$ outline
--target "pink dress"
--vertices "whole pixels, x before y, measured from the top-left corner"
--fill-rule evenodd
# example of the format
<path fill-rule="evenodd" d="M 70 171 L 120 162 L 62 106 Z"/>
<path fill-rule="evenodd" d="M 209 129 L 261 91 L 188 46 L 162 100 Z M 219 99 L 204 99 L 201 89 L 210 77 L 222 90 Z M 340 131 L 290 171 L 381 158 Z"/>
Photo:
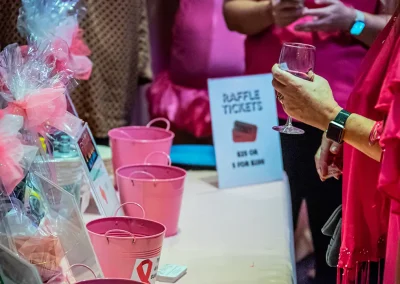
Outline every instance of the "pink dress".
<path fill-rule="evenodd" d="M 362 66 L 362 71 L 348 102 L 347 109 L 351 112 L 356 113 L 376 121 L 384 121 L 385 125 L 380 141 L 383 152 L 381 163 L 377 162 L 349 145 L 345 144 L 344 151 L 342 243 L 339 265 L 344 271 L 343 283 L 352 283 L 356 276 L 355 272 L 367 268 L 362 274 L 368 277 L 369 261 L 377 261 L 382 258 L 386 258 L 384 284 L 396 284 L 395 280 L 400 234 L 400 118 L 400 22 L 398 18 L 400 11 L 400 6 L 392 19 L 371 48 Z"/>
<path fill-rule="evenodd" d="M 340 32 L 334 33 L 327 33 L 323 32 L 313 33 L 299 32 L 294 30 L 294 26 L 302 22 L 313 20 L 309 18 L 302 18 L 291 25 L 284 28 L 271 27 L 261 34 L 247 38 L 245 47 L 246 61 L 246 74 L 270 73 L 273 65 L 278 62 L 281 48 L 284 42 L 297 42 L 310 44 L 317 47 L 315 73 L 327 79 L 331 86 L 336 100 L 343 108 L 346 105 L 347 99 L 353 88 L 362 61 L 368 50 L 358 41 L 348 34 Z M 379 0 L 345 0 L 343 1 L 347 6 L 352 6 L 359 10 L 374 14 L 378 9 Z M 282 106 L 278 103 L 278 112 L 279 118 L 285 119 L 287 116 L 283 110 Z M 314 0 L 306 0 L 306 5 L 310 6 L 313 5 Z"/>
<path fill-rule="evenodd" d="M 148 92 L 148 97 L 150 104 L 150 113 L 152 117 L 164 117 L 170 120 L 175 127 L 185 131 L 197 137 L 207 137 L 211 135 L 211 120 L 207 87 L 207 79 L 210 78 L 242 75 L 244 71 L 244 36 L 228 31 L 222 14 L 223 0 L 203 0 L 199 1 L 187 0 L 181 0 L 179 9 L 176 16 L 173 31 L 173 38 L 170 68 L 158 75 Z"/>

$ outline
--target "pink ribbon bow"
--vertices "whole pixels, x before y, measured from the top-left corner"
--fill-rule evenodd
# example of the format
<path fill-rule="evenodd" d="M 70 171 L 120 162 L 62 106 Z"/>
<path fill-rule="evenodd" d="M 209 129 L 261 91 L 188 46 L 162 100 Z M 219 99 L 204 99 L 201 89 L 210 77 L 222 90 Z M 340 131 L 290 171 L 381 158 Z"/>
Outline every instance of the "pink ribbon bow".
<path fill-rule="evenodd" d="M 19 183 L 24 178 L 25 174 L 24 170 L 28 170 L 32 161 L 35 157 L 37 151 L 37 147 L 23 145 L 17 136 L 19 130 L 22 126 L 22 118 L 17 116 L 9 115 L 5 115 L 0 110 L 0 185 L 2 185 L 7 195 L 9 195 Z"/>
<path fill-rule="evenodd" d="M 69 49 L 63 48 L 66 42 L 60 38 L 53 40 L 53 50 L 55 51 L 54 55 L 57 61 L 57 71 L 65 71 L 65 69 L 70 70 L 74 73 L 74 78 L 80 80 L 88 80 L 91 75 L 93 65 L 91 60 L 87 57 L 91 54 L 90 50 L 84 42 L 83 39 L 83 31 L 77 27 L 73 27 L 75 28 L 72 39 Z"/>
<path fill-rule="evenodd" d="M 23 147 L 20 141 L 17 137 L 4 137 L 0 135 L 0 179 L 5 189 L 7 195 L 9 195 L 23 178 L 24 176 L 23 170 L 20 164 L 19 165 L 19 160 L 22 159 Z"/>
<path fill-rule="evenodd" d="M 47 132 L 46 127 L 50 126 L 64 132 L 72 137 L 76 137 L 82 126 L 82 121 L 77 117 L 67 112 L 67 102 L 65 94 L 65 87 L 61 85 L 51 88 L 41 89 L 30 93 L 20 100 L 13 101 L 8 104 L 7 111 L 10 114 L 22 116 L 24 119 L 24 124 L 26 129 L 34 130 L 42 134 Z"/>
<path fill-rule="evenodd" d="M 92 72 L 93 64 L 91 60 L 87 57 L 91 54 L 91 52 L 87 45 L 84 43 L 82 35 L 83 35 L 83 31 L 77 27 L 74 27 L 75 31 L 74 32 L 62 31 L 67 34 L 71 33 L 72 35 L 70 46 L 68 46 L 68 42 L 64 38 L 60 37 L 54 38 L 51 42 L 51 46 L 52 54 L 48 59 L 50 62 L 55 61 L 55 70 L 57 73 L 64 72 L 72 72 L 75 79 L 82 80 L 89 80 Z M 21 46 L 21 54 L 25 57 L 28 51 L 28 46 Z"/>
<path fill-rule="evenodd" d="M 72 57 L 71 63 L 75 74 L 75 78 L 81 80 L 89 80 L 92 70 L 93 65 L 92 61 L 87 57 L 91 55 L 91 51 L 85 43 L 83 39 L 83 29 L 77 28 L 74 34 L 71 46 L 70 45 L 70 50 Z"/>

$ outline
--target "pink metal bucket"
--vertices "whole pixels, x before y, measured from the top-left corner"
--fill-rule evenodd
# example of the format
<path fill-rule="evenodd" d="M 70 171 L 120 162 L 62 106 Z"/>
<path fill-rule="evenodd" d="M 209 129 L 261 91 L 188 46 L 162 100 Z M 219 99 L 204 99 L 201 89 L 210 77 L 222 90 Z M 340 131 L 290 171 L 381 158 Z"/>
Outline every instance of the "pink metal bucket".
<path fill-rule="evenodd" d="M 184 183 L 186 175 L 186 171 L 181 168 L 170 166 L 170 162 L 168 166 L 148 164 L 140 165 L 132 165 L 119 168 L 116 173 L 118 186 L 119 187 L 121 202 L 135 202 L 141 204 L 145 210 L 147 218 L 161 223 L 166 226 L 166 237 L 172 236 L 178 234 L 178 226 L 184 189 Z M 136 212 L 131 208 L 125 208 L 126 215 L 133 216 Z M 160 152 L 156 152 L 149 155 L 151 156 Z"/>
<path fill-rule="evenodd" d="M 92 269 L 90 267 L 83 264 L 75 264 L 70 267 L 67 271 L 68 272 L 72 270 L 73 268 L 77 267 L 81 267 L 85 268 L 90 271 L 93 275 L 94 279 L 90 280 L 87 280 L 76 282 L 76 284 L 129 284 L 145 284 L 147 283 L 132 280 L 124 279 L 113 279 L 109 278 L 105 279 L 96 279 L 96 275 Z M 70 278 L 69 280 L 68 274 L 63 275 L 63 273 L 60 273 L 60 274 L 51 279 L 48 283 L 60 283 L 71 283 Z"/>
<path fill-rule="evenodd" d="M 156 279 L 163 241 L 165 233 L 165 226 L 157 222 L 146 219 L 144 219 L 144 209 L 138 204 L 132 203 L 140 207 L 143 212 L 143 218 L 125 217 L 113 217 L 103 218 L 89 222 L 86 226 L 93 246 L 105 277 L 129 279 L 154 284 Z"/>
<path fill-rule="evenodd" d="M 131 126 L 118 128 L 110 130 L 109 133 L 110 143 L 112 151 L 112 160 L 114 171 L 122 166 L 134 164 L 143 164 L 147 156 L 154 151 L 161 151 L 170 154 L 170 152 L 174 136 L 175 136 L 173 132 L 169 131 L 170 127 L 170 122 L 166 119 L 162 118 L 158 118 L 151 121 L 145 126 Z M 167 124 L 166 129 L 151 126 L 158 121 L 163 121 Z M 158 164 L 162 164 L 164 161 L 164 157 L 160 156 L 158 157 L 154 157 L 153 163 Z"/>
<path fill-rule="evenodd" d="M 119 279 L 95 279 L 91 280 L 88 280 L 76 283 L 79 284 L 144 284 L 143 282 L 133 281 L 135 280 Z"/>

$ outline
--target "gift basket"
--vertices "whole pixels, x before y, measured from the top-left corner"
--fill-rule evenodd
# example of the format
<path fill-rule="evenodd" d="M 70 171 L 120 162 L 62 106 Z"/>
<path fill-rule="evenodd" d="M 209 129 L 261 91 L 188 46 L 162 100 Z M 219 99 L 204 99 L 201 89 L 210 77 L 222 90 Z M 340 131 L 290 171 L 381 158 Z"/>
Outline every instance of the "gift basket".
<path fill-rule="evenodd" d="M 91 52 L 83 40 L 83 31 L 79 26 L 79 20 L 86 12 L 84 7 L 80 5 L 79 0 L 22 0 L 22 6 L 18 20 L 18 28 L 21 34 L 27 38 L 29 46 L 36 46 L 38 50 L 46 47 L 43 42 L 50 43 L 52 52 L 50 60 L 54 60 L 54 71 L 60 73 L 67 73 L 76 80 L 88 80 L 92 70 L 92 63 L 88 57 Z M 110 196 L 110 186 L 104 185 L 105 181 L 100 185 L 93 184 L 93 178 L 82 163 L 80 150 L 77 142 L 80 137 L 73 137 L 67 133 L 60 131 L 47 138 L 45 147 L 50 147 L 51 161 L 54 165 L 58 185 L 74 195 L 83 213 L 89 205 L 91 191 L 94 187 L 98 189 L 107 187 Z M 69 94 L 72 88 L 76 85 L 74 80 L 70 80 L 67 86 L 68 91 L 66 95 L 68 113 L 78 116 Z M 100 210 L 102 214 L 105 210 Z"/>
<path fill-rule="evenodd" d="M 80 119 L 67 111 L 66 93 L 71 82 L 73 73 L 65 66 L 60 67 L 60 62 L 54 55 L 59 49 L 68 54 L 68 46 L 45 41 L 41 43 L 22 48 L 15 44 L 6 47 L 0 54 L 0 94 L 6 104 L 0 115 L 0 243 L 36 267 L 43 283 L 74 283 L 88 278 L 91 274 L 83 269 L 75 269 L 69 278 L 64 276 L 72 265 L 79 264 L 89 266 L 97 275 L 102 275 L 83 222 L 75 197 L 58 185 L 57 173 L 61 170 L 54 166 L 55 141 L 59 134 L 73 139 L 79 136 L 84 124 Z"/>
<path fill-rule="evenodd" d="M 17 256 L 11 251 L 4 246 L 0 245 L 0 283 L 13 284 L 41 284 L 42 282 L 39 275 L 37 270 L 34 266 L 23 259 Z"/>
<path fill-rule="evenodd" d="M 68 69 L 72 71 L 75 78 L 81 80 L 88 80 L 91 74 L 92 68 L 92 63 L 88 57 L 91 52 L 82 39 L 83 32 L 79 27 L 79 17 L 85 13 L 85 9 L 79 5 L 79 0 L 22 0 L 22 6 L 18 20 L 18 28 L 21 34 L 28 39 L 29 45 L 44 41 L 51 41 L 55 46 L 67 44 L 68 49 L 56 49 L 54 55 L 61 64 L 65 64 Z"/>

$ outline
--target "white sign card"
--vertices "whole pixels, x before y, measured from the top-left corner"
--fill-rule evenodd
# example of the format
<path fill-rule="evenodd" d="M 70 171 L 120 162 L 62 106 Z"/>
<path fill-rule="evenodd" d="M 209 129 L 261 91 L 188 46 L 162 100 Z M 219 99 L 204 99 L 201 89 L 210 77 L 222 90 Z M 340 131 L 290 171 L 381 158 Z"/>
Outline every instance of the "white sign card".
<path fill-rule="evenodd" d="M 104 216 L 113 216 L 120 205 L 120 203 L 115 189 L 106 169 L 103 161 L 99 154 L 97 147 L 90 130 L 86 123 L 82 132 L 77 139 L 78 149 L 82 160 L 83 166 L 91 184 L 91 191 L 100 213 Z M 118 215 L 123 215 L 123 211 L 121 209 Z"/>
<path fill-rule="evenodd" d="M 278 125 L 278 121 L 275 96 L 275 92 L 271 84 L 272 74 L 245 76 L 208 80 L 213 133 L 219 182 L 219 188 L 229 188 L 269 182 L 283 179 L 283 165 L 279 133 L 272 130 L 273 126 Z"/>

